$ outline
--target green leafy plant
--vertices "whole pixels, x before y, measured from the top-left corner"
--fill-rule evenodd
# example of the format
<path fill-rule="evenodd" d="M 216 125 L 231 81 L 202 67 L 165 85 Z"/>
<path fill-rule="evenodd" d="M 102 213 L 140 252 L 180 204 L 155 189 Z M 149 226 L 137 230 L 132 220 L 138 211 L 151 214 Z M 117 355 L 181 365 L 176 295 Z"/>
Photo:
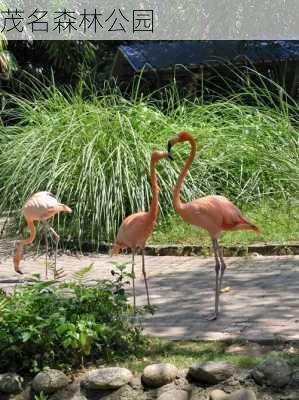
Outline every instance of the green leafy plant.
<path fill-rule="evenodd" d="M 48 400 L 48 396 L 42 392 L 39 392 L 41 393 L 35 395 L 34 398 L 34 400 Z"/>
<path fill-rule="evenodd" d="M 30 370 L 34 373 L 46 366 L 59 367 L 69 367 L 83 365 L 85 361 L 93 358 L 107 360 L 137 352 L 144 344 L 141 327 L 131 323 L 132 308 L 129 304 L 126 292 L 124 288 L 125 282 L 115 284 L 112 280 L 95 282 L 87 287 L 82 277 L 90 271 L 90 266 L 77 274 L 81 278 L 66 284 L 55 280 L 43 282 L 37 279 L 33 282 L 22 287 L 17 287 L 13 293 L 0 292 L 0 358 L 1 372 L 8 368 L 18 370 Z"/>
<path fill-rule="evenodd" d="M 111 263 L 114 267 L 111 271 L 111 273 L 113 277 L 113 282 L 115 289 L 115 293 L 122 294 L 120 295 L 124 294 L 124 287 L 125 285 L 130 283 L 130 281 L 133 277 L 131 272 L 127 272 L 126 270 L 129 263 L 125 263 L 111 262 Z"/>
<path fill-rule="evenodd" d="M 82 268 L 78 271 L 76 271 L 73 275 L 72 273 L 72 278 L 77 282 L 80 284 L 84 283 L 86 280 L 89 274 L 92 270 L 93 269 L 93 265 L 91 262 L 91 264 L 87 266 Z"/>

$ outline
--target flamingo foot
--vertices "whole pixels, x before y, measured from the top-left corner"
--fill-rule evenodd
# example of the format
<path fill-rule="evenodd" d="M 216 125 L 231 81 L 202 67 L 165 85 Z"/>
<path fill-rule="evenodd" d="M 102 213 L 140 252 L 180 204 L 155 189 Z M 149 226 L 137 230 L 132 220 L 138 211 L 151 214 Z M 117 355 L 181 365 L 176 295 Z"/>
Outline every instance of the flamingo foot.
<path fill-rule="evenodd" d="M 23 273 L 20 269 L 19 267 L 20 261 L 21 260 L 16 257 L 14 257 L 13 260 L 14 268 L 17 273 L 22 275 Z"/>
<path fill-rule="evenodd" d="M 231 291 L 231 287 L 226 287 L 222 289 L 219 291 L 222 293 L 227 293 Z"/>
<path fill-rule="evenodd" d="M 218 314 L 217 314 L 214 312 L 208 315 L 203 317 L 204 320 L 209 321 L 213 321 L 217 319 L 218 318 Z"/>
<path fill-rule="evenodd" d="M 17 273 L 21 275 L 23 275 L 23 272 L 20 270 L 16 270 Z"/>

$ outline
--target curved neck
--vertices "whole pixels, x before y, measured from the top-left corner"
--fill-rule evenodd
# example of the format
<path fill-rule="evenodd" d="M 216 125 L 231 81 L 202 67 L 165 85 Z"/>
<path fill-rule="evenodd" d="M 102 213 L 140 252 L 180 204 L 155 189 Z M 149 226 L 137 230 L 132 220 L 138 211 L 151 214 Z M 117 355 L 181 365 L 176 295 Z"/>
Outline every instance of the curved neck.
<path fill-rule="evenodd" d="M 157 182 L 156 170 L 155 169 L 156 165 L 156 161 L 151 160 L 150 169 L 151 181 L 152 199 L 150 208 L 149 213 L 151 220 L 155 221 L 157 219 L 158 213 L 158 208 L 159 188 Z"/>
<path fill-rule="evenodd" d="M 179 176 L 173 192 L 173 205 L 176 211 L 179 212 L 183 207 L 183 203 L 181 202 L 180 195 L 181 188 L 184 180 L 193 161 L 196 153 L 196 144 L 194 139 L 190 137 L 189 141 L 191 145 L 191 148 L 189 156 Z"/>
<path fill-rule="evenodd" d="M 20 250 L 21 251 L 25 245 L 27 245 L 33 242 L 36 236 L 36 229 L 34 224 L 32 220 L 27 220 L 27 226 L 29 230 L 30 234 L 30 236 L 26 239 L 20 241 L 18 246 Z"/>
<path fill-rule="evenodd" d="M 16 248 L 16 250 L 14 258 L 14 266 L 16 271 L 19 272 L 20 272 L 19 266 L 21 259 L 24 246 L 29 244 L 33 242 L 36 236 L 36 229 L 34 224 L 32 220 L 26 220 L 28 228 L 30 232 L 30 234 L 29 238 L 22 240 L 19 242 Z"/>

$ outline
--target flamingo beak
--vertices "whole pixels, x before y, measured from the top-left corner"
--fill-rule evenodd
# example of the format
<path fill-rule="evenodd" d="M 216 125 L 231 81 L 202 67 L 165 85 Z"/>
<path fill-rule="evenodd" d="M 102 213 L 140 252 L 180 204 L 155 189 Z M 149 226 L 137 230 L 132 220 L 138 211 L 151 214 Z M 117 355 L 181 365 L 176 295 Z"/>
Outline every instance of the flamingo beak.
<path fill-rule="evenodd" d="M 174 160 L 173 156 L 171 152 L 172 145 L 171 141 L 168 141 L 167 150 L 168 148 L 168 159 L 172 161 Z"/>

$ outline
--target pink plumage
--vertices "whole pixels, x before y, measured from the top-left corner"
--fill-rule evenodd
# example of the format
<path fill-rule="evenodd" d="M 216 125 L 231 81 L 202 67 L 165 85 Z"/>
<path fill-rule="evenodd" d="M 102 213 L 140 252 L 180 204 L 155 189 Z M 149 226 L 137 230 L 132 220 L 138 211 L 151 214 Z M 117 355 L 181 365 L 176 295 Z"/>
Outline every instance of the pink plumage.
<path fill-rule="evenodd" d="M 168 158 L 168 153 L 154 150 L 151 157 L 150 170 L 151 180 L 152 198 L 150 210 L 146 212 L 140 212 L 132 214 L 125 218 L 120 227 L 116 239 L 115 244 L 111 252 L 111 256 L 118 254 L 121 249 L 131 248 L 132 252 L 132 266 L 133 284 L 134 306 L 134 311 L 136 307 L 135 291 L 134 276 L 134 258 L 136 249 L 140 248 L 142 251 L 142 270 L 146 289 L 148 305 L 150 303 L 149 294 L 146 274 L 145 270 L 144 249 L 148 238 L 152 232 L 156 223 L 158 214 L 158 206 L 159 190 L 157 182 L 156 170 L 155 170 L 157 162 L 162 159 Z"/>
<path fill-rule="evenodd" d="M 209 195 L 192 201 L 183 205 L 179 210 L 179 213 L 185 221 L 190 224 L 195 225 L 208 231 L 212 239 L 218 239 L 222 231 L 237 230 L 252 230 L 259 233 L 259 229 L 242 215 L 240 210 L 229 200 L 226 197 L 218 195 Z"/>
<path fill-rule="evenodd" d="M 216 319 L 218 315 L 219 299 L 224 272 L 226 267 L 222 252 L 219 247 L 218 238 L 223 231 L 242 230 L 252 230 L 260 234 L 259 228 L 242 215 L 241 211 L 229 200 L 225 196 L 211 195 L 196 199 L 187 203 L 182 203 L 180 197 L 180 193 L 182 185 L 196 154 L 196 143 L 192 135 L 187 132 L 182 132 L 168 140 L 168 152 L 170 153 L 172 147 L 178 143 L 189 142 L 191 146 L 190 154 L 179 176 L 173 192 L 173 205 L 175 209 L 185 222 L 196 226 L 206 230 L 210 235 L 213 245 L 213 249 L 215 257 L 216 284 L 215 293 L 215 313 L 208 319 Z"/>
<path fill-rule="evenodd" d="M 29 244 L 33 242 L 36 236 L 36 229 L 33 221 L 41 221 L 46 222 L 50 218 L 56 214 L 63 212 L 71 213 L 73 211 L 66 205 L 58 202 L 56 198 L 50 193 L 45 191 L 34 193 L 29 199 L 28 199 L 23 207 L 22 212 L 27 224 L 30 234 L 29 238 L 20 241 L 17 245 L 15 255 L 13 259 L 14 267 L 16 272 L 22 273 L 19 267 L 21 259 L 24 246 Z M 59 237 L 53 228 L 49 228 L 55 236 L 59 239 Z"/>
<path fill-rule="evenodd" d="M 116 240 L 116 244 L 113 249 L 112 254 L 113 255 L 117 254 L 120 249 L 130 248 L 131 249 L 144 248 L 147 240 L 150 235 L 151 234 L 157 220 L 151 216 L 149 212 L 137 212 L 139 213 L 132 214 L 125 218 L 120 227 L 117 236 Z"/>

